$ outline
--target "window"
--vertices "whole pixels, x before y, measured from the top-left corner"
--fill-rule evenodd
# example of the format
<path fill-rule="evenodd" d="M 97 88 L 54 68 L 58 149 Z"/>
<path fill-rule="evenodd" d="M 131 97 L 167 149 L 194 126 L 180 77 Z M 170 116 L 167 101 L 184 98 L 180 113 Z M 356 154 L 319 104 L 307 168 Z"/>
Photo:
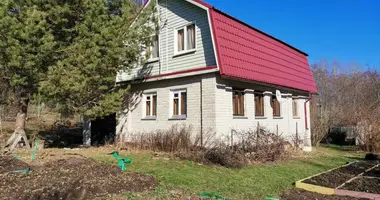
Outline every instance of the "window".
<path fill-rule="evenodd" d="M 157 115 L 157 95 L 155 94 L 146 94 L 145 97 L 145 116 L 148 117 L 153 117 Z"/>
<path fill-rule="evenodd" d="M 298 106 L 298 102 L 296 98 L 294 98 L 292 99 L 292 103 L 293 117 L 297 118 L 298 116 L 299 118 Z"/>
<path fill-rule="evenodd" d="M 159 57 L 159 46 L 158 35 L 154 35 L 156 36 L 152 36 L 150 43 L 151 44 L 145 45 L 144 46 L 145 50 L 143 50 L 143 56 L 145 56 L 145 59 L 148 60 L 154 59 Z"/>
<path fill-rule="evenodd" d="M 172 115 L 175 116 L 186 116 L 187 114 L 187 95 L 186 91 L 182 90 L 180 91 L 173 91 L 172 94 L 172 102 L 173 106 Z"/>
<path fill-rule="evenodd" d="M 276 117 L 280 117 L 281 115 L 280 103 L 275 96 L 273 96 L 271 101 L 271 105 L 273 110 L 273 116 Z"/>
<path fill-rule="evenodd" d="M 255 116 L 264 116 L 264 97 L 263 93 L 255 93 Z"/>
<path fill-rule="evenodd" d="M 245 92 L 236 90 L 237 91 L 233 91 L 233 115 L 236 116 L 244 116 L 244 93 Z"/>
<path fill-rule="evenodd" d="M 175 50 L 176 53 L 180 53 L 182 52 L 196 49 L 196 35 L 195 24 L 190 24 L 192 25 L 188 25 L 182 28 L 177 30 L 175 35 L 177 44 L 174 46 L 176 47 Z"/>

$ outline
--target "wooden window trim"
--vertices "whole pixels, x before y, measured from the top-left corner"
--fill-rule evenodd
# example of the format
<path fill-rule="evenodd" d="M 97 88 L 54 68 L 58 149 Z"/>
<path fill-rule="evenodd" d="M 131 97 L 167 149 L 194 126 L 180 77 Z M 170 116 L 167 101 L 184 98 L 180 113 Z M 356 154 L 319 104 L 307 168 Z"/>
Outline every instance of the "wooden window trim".
<path fill-rule="evenodd" d="M 233 90 L 232 98 L 233 102 L 233 116 L 245 116 L 245 112 L 244 97 L 244 91 L 240 90 Z"/>
<path fill-rule="evenodd" d="M 273 96 L 272 95 L 271 104 L 273 111 L 273 117 L 281 117 L 281 105 L 280 103 L 275 96 Z"/>
<path fill-rule="evenodd" d="M 264 94 L 260 92 L 255 92 L 255 116 L 258 117 L 263 117 L 265 116 L 265 112 L 264 108 L 265 110 L 264 98 Z"/>

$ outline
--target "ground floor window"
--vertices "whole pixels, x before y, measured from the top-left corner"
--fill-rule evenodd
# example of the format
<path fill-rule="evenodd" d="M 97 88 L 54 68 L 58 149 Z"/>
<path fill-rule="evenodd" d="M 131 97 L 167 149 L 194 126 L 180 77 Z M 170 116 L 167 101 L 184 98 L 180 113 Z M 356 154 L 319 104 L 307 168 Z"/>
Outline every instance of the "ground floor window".
<path fill-rule="evenodd" d="M 240 90 L 234 90 L 233 93 L 233 115 L 236 116 L 244 116 L 244 91 Z"/>
<path fill-rule="evenodd" d="M 172 113 L 173 116 L 180 116 L 187 115 L 187 91 L 185 90 L 180 90 L 176 91 L 172 91 L 172 102 L 173 106 Z"/>
<path fill-rule="evenodd" d="M 292 101 L 292 103 L 293 117 L 297 118 L 298 116 L 299 118 L 298 100 L 297 102 L 298 99 L 297 98 L 293 98 Z"/>
<path fill-rule="evenodd" d="M 264 116 L 264 96 L 262 92 L 255 92 L 255 116 Z"/>
<path fill-rule="evenodd" d="M 275 96 L 273 96 L 271 101 L 271 105 L 273 110 L 273 116 L 276 117 L 280 117 L 281 115 L 280 103 Z"/>
<path fill-rule="evenodd" d="M 157 95 L 155 94 L 145 94 L 145 116 L 148 117 L 156 116 L 157 114 Z"/>

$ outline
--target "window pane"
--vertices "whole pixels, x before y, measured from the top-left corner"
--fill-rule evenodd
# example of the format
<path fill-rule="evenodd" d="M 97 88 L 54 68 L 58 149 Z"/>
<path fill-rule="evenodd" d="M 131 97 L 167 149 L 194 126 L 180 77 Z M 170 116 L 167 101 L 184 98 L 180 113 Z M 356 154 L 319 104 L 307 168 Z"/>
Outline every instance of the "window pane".
<path fill-rule="evenodd" d="M 238 115 L 238 96 L 234 91 L 233 96 L 233 115 Z"/>
<path fill-rule="evenodd" d="M 184 49 L 184 29 L 180 29 L 182 30 L 178 30 L 178 42 L 177 40 L 178 44 L 178 51 L 183 51 Z"/>
<path fill-rule="evenodd" d="M 182 92 L 181 95 L 181 115 L 186 115 L 187 113 L 187 97 L 186 92 Z"/>
<path fill-rule="evenodd" d="M 236 91 L 236 92 L 233 93 L 233 115 L 238 116 L 244 116 L 244 94 L 245 93 Z"/>
<path fill-rule="evenodd" d="M 297 102 L 294 98 L 293 101 L 293 106 L 292 104 L 293 110 L 293 116 L 298 117 L 298 107 Z"/>
<path fill-rule="evenodd" d="M 173 115 L 179 115 L 178 110 L 179 112 L 179 101 L 178 103 L 179 100 L 178 99 L 174 99 L 173 102 Z"/>
<path fill-rule="evenodd" d="M 187 27 L 187 50 L 195 49 L 195 24 L 193 24 L 188 26 Z"/>
<path fill-rule="evenodd" d="M 155 94 L 153 97 L 153 103 L 152 101 L 153 110 L 152 108 L 153 112 L 152 110 L 153 114 L 151 115 L 156 116 L 157 114 L 157 97 Z"/>
<path fill-rule="evenodd" d="M 155 58 L 159 57 L 159 48 L 158 37 L 157 35 L 153 37 L 152 42 L 151 58 Z"/>
<path fill-rule="evenodd" d="M 146 102 L 146 116 L 150 116 L 150 110 L 151 106 L 150 108 L 151 104 L 151 103 L 148 99 Z"/>
<path fill-rule="evenodd" d="M 278 100 L 277 101 L 276 97 L 272 97 L 272 101 L 271 104 L 273 111 L 273 116 L 280 116 L 280 104 Z"/>
<path fill-rule="evenodd" d="M 262 94 L 255 94 L 255 116 L 264 116 L 264 98 Z"/>

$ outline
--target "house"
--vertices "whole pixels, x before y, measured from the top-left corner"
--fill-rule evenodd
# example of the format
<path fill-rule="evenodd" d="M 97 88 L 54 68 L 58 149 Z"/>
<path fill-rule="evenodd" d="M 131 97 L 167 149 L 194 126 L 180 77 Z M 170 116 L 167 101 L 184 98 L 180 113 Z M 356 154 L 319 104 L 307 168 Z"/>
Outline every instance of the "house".
<path fill-rule="evenodd" d="M 312 94 L 318 92 L 308 62 L 307 54 L 286 43 L 239 20 L 200 0 L 156 0 L 160 31 L 157 35 L 152 36 L 153 40 L 152 45 L 146 48 L 145 54 L 149 59 L 146 65 L 137 67 L 129 73 L 119 73 L 116 78 L 118 83 L 125 83 L 132 84 L 128 104 L 118 119 L 117 134 L 122 138 L 128 138 L 128 134 L 135 133 L 151 132 L 159 129 L 166 129 L 175 124 L 190 124 L 197 133 L 212 129 L 220 139 L 231 134 L 231 130 L 235 129 L 242 130 L 254 127 L 258 124 L 262 127 L 281 134 L 286 138 L 291 138 L 297 134 L 304 142 L 306 151 L 311 151 L 311 140 L 309 101 Z M 280 91 L 280 96 L 276 95 L 276 91 Z M 281 96 L 281 102 L 277 99 Z"/>

